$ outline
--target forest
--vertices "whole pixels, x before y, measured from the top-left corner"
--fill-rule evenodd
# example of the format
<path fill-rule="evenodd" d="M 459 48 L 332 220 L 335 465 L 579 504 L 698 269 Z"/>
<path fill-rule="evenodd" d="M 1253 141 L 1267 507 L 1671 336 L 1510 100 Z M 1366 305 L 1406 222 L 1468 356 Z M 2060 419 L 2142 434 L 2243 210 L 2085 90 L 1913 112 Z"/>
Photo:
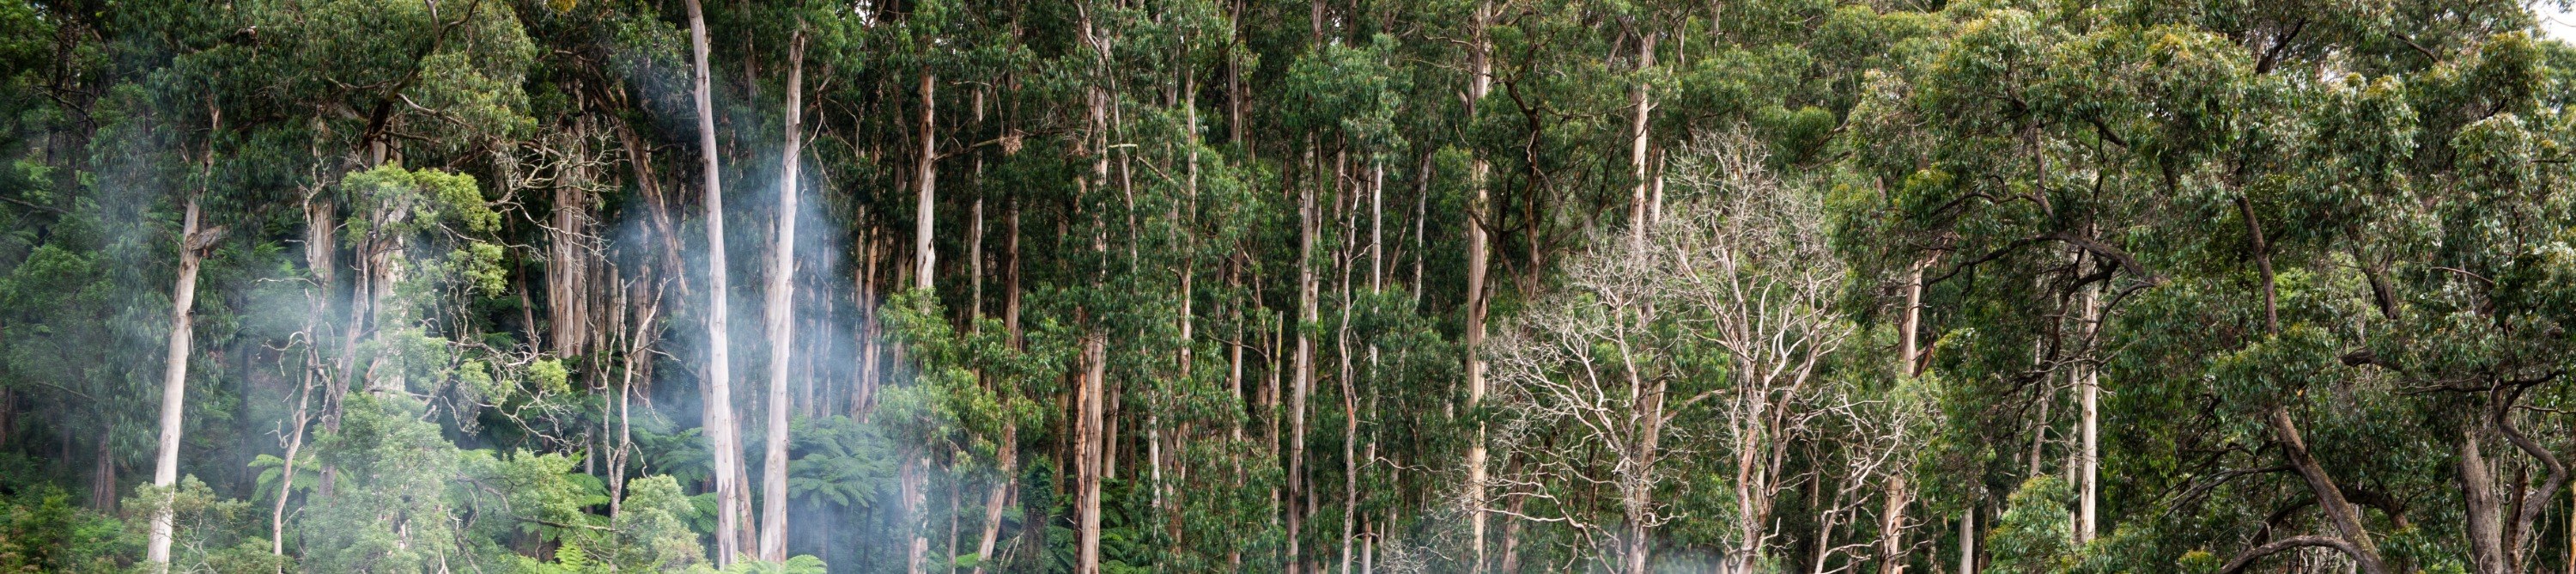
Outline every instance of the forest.
<path fill-rule="evenodd" d="M 0 573 L 851 573 L 2576 574 L 2576 209 L 2576 47 L 2543 31 L 2561 0 L 0 0 L 0 494 Z"/>

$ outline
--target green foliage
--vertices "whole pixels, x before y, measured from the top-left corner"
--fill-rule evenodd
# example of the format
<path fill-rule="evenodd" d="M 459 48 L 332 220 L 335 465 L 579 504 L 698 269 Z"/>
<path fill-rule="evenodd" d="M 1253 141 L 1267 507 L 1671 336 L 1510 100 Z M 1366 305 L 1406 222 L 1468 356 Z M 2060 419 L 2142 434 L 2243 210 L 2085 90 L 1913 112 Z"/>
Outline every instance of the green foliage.
<path fill-rule="evenodd" d="M 133 551 L 141 543 L 115 518 L 71 506 L 69 494 L 47 485 L 19 491 L 9 498 L 5 507 L 0 507 L 0 569 L 11 571 L 57 572 L 115 572 L 120 570 L 114 557 Z"/>
<path fill-rule="evenodd" d="M 1998 574 L 2051 574 L 2069 572 L 2081 559 L 2080 550 L 2074 543 L 2075 537 L 2069 503 L 2071 493 L 2066 482 L 2053 476 L 2039 476 L 2029 480 L 2011 495 L 1988 540 L 1994 556 L 1992 567 Z"/>
<path fill-rule="evenodd" d="M 620 542 L 614 561 L 630 569 L 650 569 L 666 572 L 703 562 L 703 550 L 698 535 L 687 527 L 686 521 L 697 514 L 677 482 L 668 475 L 655 475 L 628 482 L 621 512 L 613 524 Z"/>
<path fill-rule="evenodd" d="M 137 570 L 148 515 L 174 505 L 178 572 L 707 572 L 716 497 L 703 420 L 715 294 L 727 296 L 735 413 L 750 439 L 789 447 L 785 498 L 792 561 L 730 563 L 734 572 L 905 571 L 922 535 L 924 568 L 1074 571 L 1084 492 L 1098 490 L 1102 571 L 1321 571 L 1358 545 L 1392 571 L 1604 569 L 1643 549 L 1651 571 L 1721 558 L 1758 571 L 1931 571 L 1953 560 L 1963 512 L 1988 525 L 1984 547 L 1999 573 L 2213 572 L 2267 539 L 2365 537 L 2393 573 L 2562 570 L 2551 459 L 2576 449 L 2576 337 L 2576 49 L 2535 25 L 2548 6 L 2498 0 L 2347 2 L 1374 1 L 740 2 L 703 5 L 709 109 L 694 106 L 696 47 L 680 2 L 127 1 L 0 4 L 0 571 Z M 151 488 L 159 394 L 183 248 L 200 254 L 175 488 Z M 780 216 L 800 217 L 787 389 L 767 387 L 766 250 Z M 789 69 L 803 72 L 802 213 L 775 214 Z M 1491 448 L 1485 548 L 1468 549 L 1463 460 Z M 2358 526 L 2327 519 L 2312 472 L 2361 506 Z M 1115 477 L 1081 477 L 1076 443 L 1093 437 L 1116 463 Z M 786 390 L 790 436 L 760 437 L 770 390 Z M 1100 428 L 1077 423 L 1086 382 L 1108 400 Z M 710 282 L 711 240 L 730 242 L 730 285 Z M 1806 348 L 1787 387 L 1765 363 Z M 2307 547 L 2303 565 L 2334 571 L 2339 549 Z M 1718 233 L 1751 250 L 1692 253 Z M 179 237 L 189 205 L 213 234 Z M 1480 291 L 1469 293 L 1469 252 L 1484 254 Z M 2089 495 L 2098 523 L 2068 517 Z M 2292 444 L 2322 468 L 2291 469 Z"/>
<path fill-rule="evenodd" d="M 463 513 L 461 461 L 465 455 L 441 435 L 437 425 L 419 419 L 420 403 L 406 398 L 352 396 L 338 431 L 321 435 L 314 446 L 318 458 L 347 477 L 332 495 L 309 501 L 296 523 L 303 567 L 319 571 L 436 572 L 442 563 L 460 563 L 473 559 L 460 524 L 449 518 Z"/>
<path fill-rule="evenodd" d="M 874 425 L 856 422 L 847 417 L 836 416 L 823 419 L 796 419 L 791 431 L 796 438 L 796 449 L 805 453 L 790 462 L 789 494 L 798 498 L 850 508 L 873 508 L 894 488 L 895 455 L 891 444 Z"/>
<path fill-rule="evenodd" d="M 708 570 L 708 572 L 719 572 L 723 574 L 822 574 L 828 571 L 826 564 L 820 559 L 810 555 L 797 555 L 783 562 L 773 562 L 754 560 L 749 560 L 738 562 L 721 570 Z"/>

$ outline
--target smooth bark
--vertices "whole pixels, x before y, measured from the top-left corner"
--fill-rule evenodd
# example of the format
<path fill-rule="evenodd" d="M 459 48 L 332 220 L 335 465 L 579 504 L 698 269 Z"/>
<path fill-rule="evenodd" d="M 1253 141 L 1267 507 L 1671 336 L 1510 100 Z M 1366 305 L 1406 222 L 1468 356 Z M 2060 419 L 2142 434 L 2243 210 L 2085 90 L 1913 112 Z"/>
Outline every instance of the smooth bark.
<path fill-rule="evenodd" d="M 710 86 L 709 43 L 700 0 L 686 0 L 693 54 L 692 83 L 704 188 L 705 221 L 708 245 L 707 310 L 708 351 L 703 412 L 718 503 L 716 534 L 719 566 L 730 566 L 744 551 L 739 478 L 743 462 L 731 399 L 728 283 L 719 155 Z"/>
<path fill-rule="evenodd" d="M 153 483 L 166 499 L 152 513 L 146 559 L 156 569 L 166 569 L 170 558 L 174 520 L 168 507 L 178 477 L 178 449 L 183 429 L 186 375 L 193 344 L 193 306 L 202 253 L 213 242 L 213 234 L 200 232 L 200 202 L 193 195 L 186 203 L 181 234 L 179 264 L 172 297 L 173 303 L 159 416 L 159 435 Z"/>
<path fill-rule="evenodd" d="M 794 276 L 799 198 L 800 159 L 802 151 L 802 64 L 805 39 L 801 27 L 792 35 L 786 100 L 785 143 L 782 162 L 771 267 L 769 271 L 766 308 L 769 347 L 769 379 L 765 455 L 763 475 L 763 507 L 758 550 L 763 561 L 782 562 L 787 559 L 786 542 L 788 490 L 789 396 L 791 354 L 795 339 L 793 326 Z"/>

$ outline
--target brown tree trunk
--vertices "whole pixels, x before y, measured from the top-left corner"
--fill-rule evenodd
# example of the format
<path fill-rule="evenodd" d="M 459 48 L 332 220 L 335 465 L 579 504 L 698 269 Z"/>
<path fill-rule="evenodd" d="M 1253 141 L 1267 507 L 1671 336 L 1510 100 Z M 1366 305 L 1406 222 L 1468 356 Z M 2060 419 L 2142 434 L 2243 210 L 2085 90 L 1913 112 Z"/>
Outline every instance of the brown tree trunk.
<path fill-rule="evenodd" d="M 682 291 L 687 292 L 680 253 L 681 249 L 678 226 L 674 222 L 660 186 L 660 182 L 653 171 L 650 151 L 643 146 L 640 138 L 629 124 L 620 121 L 617 125 L 619 138 L 639 189 L 642 194 L 661 249 L 663 268 L 669 270 L 673 278 L 682 280 Z"/>
<path fill-rule="evenodd" d="M 99 436 L 95 444 L 95 454 L 91 488 L 91 505 L 93 509 L 112 514 L 116 512 L 119 504 L 118 483 L 114 453 L 109 440 L 115 431 L 116 425 L 112 422 Z M 68 434 L 66 451 L 68 452 Z"/>
<path fill-rule="evenodd" d="M 1100 503 L 1102 478 L 1105 358 L 1105 337 L 1095 333 L 1086 337 L 1083 359 L 1084 372 L 1080 380 L 1079 413 L 1076 441 L 1076 463 L 1079 488 L 1077 509 L 1080 538 L 1076 574 L 1097 574 L 1100 569 L 1099 541 L 1100 537 Z"/>
<path fill-rule="evenodd" d="M 1016 483 L 1017 447 L 1017 429 L 1015 424 L 1006 422 L 1001 442 L 997 446 L 999 460 L 996 471 L 985 498 L 985 521 L 976 549 L 977 562 L 972 570 L 972 574 L 984 574 L 998 540 L 1008 495 Z"/>
<path fill-rule="evenodd" d="M 2351 504 L 2323 467 L 2310 454 L 2301 435 L 2284 407 L 2274 407 L 2269 413 L 2268 422 L 2283 452 L 2317 497 L 2317 502 L 2339 534 L 2341 540 L 2348 544 L 2350 552 L 2364 574 L 2380 574 L 2385 571 L 2373 540 L 2363 524 L 2355 506 Z"/>
<path fill-rule="evenodd" d="M 591 244 L 589 204 L 592 198 L 587 167 L 565 167 L 553 189 L 551 223 L 546 229 L 548 253 L 545 264 L 549 338 L 557 357 L 578 357 L 586 354 L 593 339 L 590 302 L 595 246 Z M 573 156 L 588 156 L 585 146 L 589 132 L 589 118 L 578 119 L 572 133 Z M 526 326 L 532 336 L 538 327 L 532 322 Z"/>

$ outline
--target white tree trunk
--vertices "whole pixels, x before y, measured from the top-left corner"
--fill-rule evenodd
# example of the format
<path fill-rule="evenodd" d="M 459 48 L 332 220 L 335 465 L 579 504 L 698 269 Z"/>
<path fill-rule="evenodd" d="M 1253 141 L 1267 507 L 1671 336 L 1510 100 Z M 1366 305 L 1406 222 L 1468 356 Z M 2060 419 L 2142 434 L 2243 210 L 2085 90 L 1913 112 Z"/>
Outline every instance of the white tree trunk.
<path fill-rule="evenodd" d="M 1959 574 L 1975 574 L 1977 563 L 1975 559 L 1976 551 L 1976 507 L 1972 505 L 1962 512 L 1960 520 L 1959 543 Z"/>
<path fill-rule="evenodd" d="M 936 138 L 933 134 L 935 105 L 934 100 L 936 76 L 924 70 L 919 79 L 919 95 L 921 99 L 920 136 L 922 145 L 917 165 L 918 191 L 916 219 L 916 288 L 926 290 L 933 287 L 933 273 L 936 256 L 933 245 L 936 169 Z"/>
<path fill-rule="evenodd" d="M 1487 392 L 1484 361 L 1479 355 L 1485 334 L 1487 305 L 1486 282 L 1490 256 L 1484 210 L 1488 202 L 1487 182 L 1490 165 L 1481 154 L 1474 154 L 1468 183 L 1475 193 L 1469 204 L 1466 230 L 1467 270 L 1465 331 L 1463 335 L 1464 372 L 1468 393 L 1465 409 L 1471 414 L 1477 412 Z M 1467 474 L 1464 497 L 1469 517 L 1474 559 L 1471 573 L 1481 574 L 1487 567 L 1487 513 L 1488 453 L 1486 424 L 1479 422 L 1463 463 Z M 1489 92 L 1491 84 L 1491 64 L 1485 30 L 1493 10 L 1489 0 L 1477 4 L 1470 58 L 1473 67 L 1468 94 L 1469 115 L 1472 121 L 1481 100 Z"/>
<path fill-rule="evenodd" d="M 1645 244 L 1649 228 L 1650 180 L 1648 172 L 1649 136 L 1649 122 L 1653 106 L 1651 99 L 1651 86 L 1646 79 L 1640 78 L 1632 93 L 1631 160 L 1635 182 L 1632 190 L 1630 222 L 1632 242 L 1641 247 Z M 1642 73 L 1655 66 L 1654 53 L 1657 34 L 1645 31 L 1641 36 L 1635 70 Z"/>
<path fill-rule="evenodd" d="M 153 512 L 147 548 L 147 560 L 156 570 L 168 568 L 173 535 L 173 517 L 168 505 L 170 501 L 168 490 L 174 488 L 178 477 L 178 450 L 183 430 L 185 382 L 193 336 L 192 307 L 201 260 L 200 253 L 207 238 L 200 234 L 200 212 L 198 199 L 190 196 L 186 205 L 180 242 L 180 264 L 173 293 L 173 304 L 159 417 L 159 436 L 153 485 L 164 490 L 165 501 Z"/>
<path fill-rule="evenodd" d="M 792 305 L 801 152 L 802 62 L 804 39 L 801 27 L 792 35 L 786 101 L 786 143 L 782 161 L 772 264 L 769 270 L 766 310 L 770 345 L 768 413 L 763 481 L 763 505 L 758 552 L 764 561 L 782 562 L 787 559 L 786 544 L 788 481 L 789 406 L 788 393 L 792 349 L 794 342 Z"/>
<path fill-rule="evenodd" d="M 2097 511 L 2099 492 L 2098 408 L 2099 386 L 2098 371 L 2088 362 L 2079 362 L 2077 367 L 2080 387 L 2081 417 L 2081 442 L 2079 518 L 2077 522 L 2077 540 L 2079 544 L 2093 540 L 2098 532 Z M 2088 288 L 2081 295 L 2082 317 L 2088 357 L 2099 335 L 2100 313 L 2096 291 Z"/>
<path fill-rule="evenodd" d="M 708 247 L 708 364 L 706 368 L 707 386 L 703 403 L 703 422 L 708 440 L 719 509 L 717 519 L 718 565 L 731 565 L 744 551 L 739 497 L 742 457 L 731 399 L 728 283 L 720 169 L 711 98 L 708 37 L 700 0 L 687 0 L 693 55 L 693 98 L 698 121 L 699 143 L 705 190 L 705 219 Z"/>

